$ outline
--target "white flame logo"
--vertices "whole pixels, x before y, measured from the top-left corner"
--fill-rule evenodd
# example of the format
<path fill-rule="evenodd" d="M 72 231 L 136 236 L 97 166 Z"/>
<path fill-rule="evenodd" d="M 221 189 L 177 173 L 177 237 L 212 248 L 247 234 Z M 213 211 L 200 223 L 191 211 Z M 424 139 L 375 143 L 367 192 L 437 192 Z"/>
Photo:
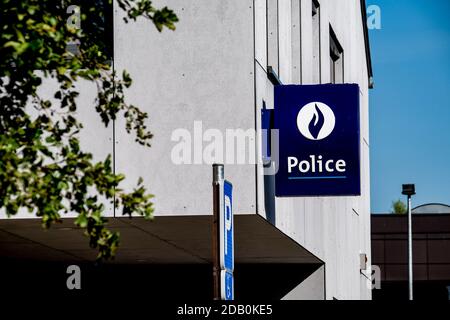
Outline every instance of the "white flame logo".
<path fill-rule="evenodd" d="M 297 126 L 301 134 L 307 139 L 316 141 L 321 140 L 326 138 L 333 132 L 335 125 L 336 120 L 333 112 L 331 108 L 327 105 L 323 103 L 319 102 L 311 102 L 302 107 L 298 114 L 297 119 Z"/>

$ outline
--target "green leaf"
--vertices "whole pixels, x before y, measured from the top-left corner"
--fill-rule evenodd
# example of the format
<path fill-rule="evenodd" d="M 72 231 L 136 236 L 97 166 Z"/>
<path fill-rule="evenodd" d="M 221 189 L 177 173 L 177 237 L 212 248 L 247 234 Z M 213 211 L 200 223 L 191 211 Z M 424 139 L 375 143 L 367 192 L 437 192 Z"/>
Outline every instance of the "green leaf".
<path fill-rule="evenodd" d="M 88 220 L 86 216 L 80 214 L 75 221 L 75 224 L 81 228 L 83 228 L 83 229 L 87 227 Z"/>

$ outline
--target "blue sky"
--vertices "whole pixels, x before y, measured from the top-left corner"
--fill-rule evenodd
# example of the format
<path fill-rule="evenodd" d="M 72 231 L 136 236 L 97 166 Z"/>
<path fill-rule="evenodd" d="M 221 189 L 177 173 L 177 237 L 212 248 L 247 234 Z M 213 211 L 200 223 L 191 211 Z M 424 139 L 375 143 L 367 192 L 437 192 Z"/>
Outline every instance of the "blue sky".
<path fill-rule="evenodd" d="M 401 183 L 415 183 L 417 195 L 413 199 L 413 207 L 427 202 L 440 202 L 450 204 L 450 0 L 368 0 L 367 5 L 378 5 L 381 9 L 381 30 L 370 30 L 370 36 L 375 83 L 375 87 L 370 93 L 371 190 L 371 212 L 389 212 L 392 200 L 401 198 Z"/>

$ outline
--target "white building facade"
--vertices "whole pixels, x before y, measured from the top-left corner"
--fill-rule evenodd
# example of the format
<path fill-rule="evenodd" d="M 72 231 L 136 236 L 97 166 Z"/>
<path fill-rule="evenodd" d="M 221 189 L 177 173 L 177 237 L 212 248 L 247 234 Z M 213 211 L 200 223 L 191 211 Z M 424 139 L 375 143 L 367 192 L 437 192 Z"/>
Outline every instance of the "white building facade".
<path fill-rule="evenodd" d="M 369 96 L 372 79 L 364 0 L 200 0 L 192 1 L 155 1 L 156 6 L 166 5 L 175 11 L 179 18 L 176 31 L 159 32 L 146 20 L 125 24 L 119 7 L 114 7 L 114 47 L 113 66 L 116 71 L 127 69 L 134 81 L 126 99 L 149 114 L 149 126 L 154 136 L 151 149 L 135 144 L 119 119 L 114 127 L 104 129 L 95 111 L 88 109 L 95 89 L 82 84 L 81 115 L 86 124 L 82 136 L 83 144 L 100 159 L 112 152 L 116 171 L 127 175 L 125 187 L 132 187 L 139 177 L 143 177 L 149 191 L 155 195 L 155 220 L 149 222 L 139 218 L 124 220 L 109 207 L 113 227 L 122 232 L 122 245 L 119 249 L 117 263 L 132 263 L 208 265 L 211 261 L 210 224 L 212 205 L 212 162 L 225 162 L 225 178 L 232 182 L 236 237 L 235 241 L 237 273 L 240 265 L 265 266 L 277 265 L 277 274 L 287 264 L 295 275 L 295 266 L 316 266 L 298 280 L 292 280 L 279 297 L 287 299 L 371 299 L 371 291 L 365 271 L 361 269 L 361 256 L 367 257 L 367 265 L 371 264 L 370 239 Z M 275 198 L 270 189 L 270 178 L 265 177 L 262 161 L 261 109 L 274 107 L 274 84 L 358 83 L 360 88 L 360 139 L 361 195 L 348 197 L 317 197 Z M 54 241 L 53 234 L 25 233 L 22 222 L 10 221 L 0 222 L 0 228 L 58 250 L 58 255 L 47 253 L 50 260 L 89 260 L 92 256 L 86 242 L 79 241 L 75 230 L 62 241 Z M 241 148 L 232 146 L 226 130 L 256 132 L 247 136 L 244 161 Z M 209 157 L 208 148 L 220 134 L 223 138 L 223 158 L 216 154 Z M 192 146 L 190 155 L 184 153 L 181 161 L 176 148 L 183 142 Z M 239 279 L 237 274 L 235 296 L 239 299 Z M 226 161 L 228 156 L 235 161 Z"/>

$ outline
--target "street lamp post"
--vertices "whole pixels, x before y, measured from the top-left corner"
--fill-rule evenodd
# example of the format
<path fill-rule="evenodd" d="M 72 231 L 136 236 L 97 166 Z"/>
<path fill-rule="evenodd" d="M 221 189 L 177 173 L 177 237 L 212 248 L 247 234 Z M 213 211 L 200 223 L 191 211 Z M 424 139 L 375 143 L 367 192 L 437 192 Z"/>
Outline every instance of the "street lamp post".
<path fill-rule="evenodd" d="M 402 184 L 402 194 L 407 195 L 408 203 L 408 269 L 409 291 L 409 300 L 413 300 L 413 269 L 412 246 L 412 224 L 411 201 L 411 196 L 415 194 L 415 184 Z"/>

